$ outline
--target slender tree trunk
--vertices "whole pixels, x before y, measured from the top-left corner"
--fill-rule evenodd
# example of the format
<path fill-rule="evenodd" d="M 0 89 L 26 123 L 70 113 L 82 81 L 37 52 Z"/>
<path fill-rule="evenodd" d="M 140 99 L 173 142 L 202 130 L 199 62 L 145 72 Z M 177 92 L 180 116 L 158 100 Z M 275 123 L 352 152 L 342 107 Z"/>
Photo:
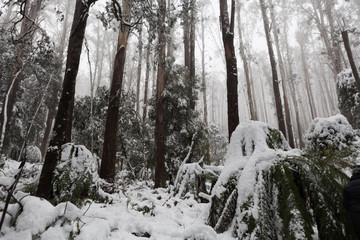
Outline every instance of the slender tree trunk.
<path fill-rule="evenodd" d="M 121 24 L 118 39 L 117 52 L 115 56 L 112 79 L 111 84 L 105 129 L 103 149 L 102 160 L 100 171 L 100 177 L 107 180 L 109 182 L 113 182 L 115 178 L 116 173 L 116 169 L 117 135 L 118 131 L 119 109 L 120 100 L 122 88 L 126 55 L 127 44 L 130 28 L 124 24 Z M 123 16 L 127 16 L 122 20 L 129 22 L 130 16 L 130 5 L 129 0 L 123 0 L 122 4 L 122 8 Z"/>
<path fill-rule="evenodd" d="M 196 8 L 196 1 L 194 0 L 190 0 L 190 35 L 189 33 L 190 39 L 190 78 L 193 84 L 194 84 L 195 72 L 195 26 Z"/>
<path fill-rule="evenodd" d="M 189 0 L 183 0 L 183 34 L 184 52 L 184 60 L 185 68 L 186 66 L 189 72 L 190 70 L 190 29 L 189 10 Z"/>
<path fill-rule="evenodd" d="M 310 82 L 309 69 L 306 59 L 305 53 L 305 49 L 304 42 L 301 40 L 297 42 L 299 42 L 300 48 L 301 57 L 303 73 L 304 73 L 305 87 L 306 87 L 308 100 L 311 113 L 311 118 L 314 119 L 317 115 L 315 107 L 314 95 L 313 94 Z"/>
<path fill-rule="evenodd" d="M 360 93 L 360 82 L 359 73 L 352 55 L 352 52 L 348 35 L 348 31 L 347 30 L 341 32 L 342 37 L 348 58 L 352 71 L 355 81 L 358 90 Z"/>
<path fill-rule="evenodd" d="M 170 58 L 174 58 L 174 29 L 172 26 L 170 29 L 170 37 L 167 38 L 167 57 Z M 168 0 L 167 5 L 167 17 L 169 21 L 172 20 L 170 19 L 173 12 L 172 9 L 172 0 Z"/>
<path fill-rule="evenodd" d="M 40 149 L 42 157 L 43 158 L 45 158 L 46 151 L 49 139 L 50 139 L 51 131 L 52 128 L 54 123 L 54 119 L 53 116 L 54 114 L 52 109 L 48 109 L 47 113 L 47 117 L 46 126 L 43 139 L 41 145 Z"/>
<path fill-rule="evenodd" d="M 265 34 L 267 42 L 268 49 L 271 66 L 273 83 L 273 87 L 274 93 L 277 116 L 279 126 L 279 130 L 286 136 L 286 132 L 284 116 L 282 108 L 281 97 L 280 93 L 278 76 L 275 57 L 271 41 L 270 31 L 270 27 L 268 17 L 266 11 L 266 6 L 264 0 L 260 0 L 260 5 L 263 19 Z"/>
<path fill-rule="evenodd" d="M 4 98 L 0 115 L 0 153 L 2 152 L 5 136 L 9 122 L 12 117 L 12 112 L 15 102 L 16 98 L 16 94 L 20 86 L 22 78 L 21 74 L 23 67 L 25 64 L 25 59 L 29 50 L 33 36 L 37 27 L 35 23 L 37 17 L 41 8 L 42 0 L 35 0 L 34 2 L 25 4 L 25 15 L 21 23 L 20 33 L 17 40 L 18 42 L 15 47 L 14 59 L 14 63 L 10 74 Z"/>
<path fill-rule="evenodd" d="M 241 19 L 240 15 L 241 9 L 241 4 L 239 0 L 237 0 L 237 14 L 238 30 L 240 46 L 239 49 L 240 55 L 243 62 L 243 65 L 246 83 L 247 89 L 247 95 L 249 104 L 250 114 L 250 119 L 252 120 L 256 120 L 258 119 L 256 109 L 255 107 L 252 89 L 250 77 L 250 72 L 249 68 L 248 59 L 246 55 L 245 48 L 243 40 L 241 25 Z"/>
<path fill-rule="evenodd" d="M 166 0 L 158 0 L 159 7 L 158 30 L 158 44 L 159 42 L 158 51 L 158 62 L 157 85 L 157 96 L 156 109 L 155 132 L 155 188 L 161 187 L 165 187 L 166 183 L 165 156 L 165 145 L 164 122 L 164 118 L 165 104 L 163 100 L 162 94 L 165 88 L 165 49 L 165 25 L 164 27 L 166 12 Z"/>
<path fill-rule="evenodd" d="M 201 54 L 202 72 L 201 76 L 203 87 L 203 99 L 204 107 L 203 111 L 204 115 L 204 122 L 207 127 L 208 123 L 208 119 L 207 100 L 207 86 L 206 82 L 205 63 L 205 21 L 203 13 L 203 10 L 201 10 L 201 46 L 202 46 L 201 50 Z"/>
<path fill-rule="evenodd" d="M 225 55 L 227 72 L 227 96 L 228 126 L 228 130 L 229 142 L 233 132 L 239 124 L 238 103 L 238 85 L 237 62 L 235 54 L 234 43 L 234 26 L 235 4 L 235 0 L 231 0 L 231 14 L 229 19 L 227 0 L 219 0 L 220 8 L 220 21 L 222 33 L 223 43 L 225 51 Z"/>
<path fill-rule="evenodd" d="M 76 80 L 85 31 L 90 6 L 95 2 L 95 0 L 91 1 L 89 0 L 86 5 L 82 0 L 77 0 L 76 3 L 75 10 L 69 41 L 66 67 L 61 97 L 58 106 L 58 110 L 54 126 L 54 135 L 50 141 L 50 145 L 47 151 L 44 164 L 42 170 L 36 195 L 48 199 L 53 199 L 52 185 L 53 175 L 57 162 L 61 156 L 61 146 L 71 140 L 69 135 L 67 135 L 69 127 L 71 132 L 71 122 L 73 113 L 74 99 Z"/>
<path fill-rule="evenodd" d="M 278 28 L 274 10 L 274 7 L 271 0 L 268 2 L 271 4 L 270 11 L 271 18 L 273 27 L 272 26 L 275 43 L 278 60 L 279 64 L 280 74 L 282 81 L 283 98 L 284 102 L 285 118 L 287 130 L 287 138 L 290 146 L 293 148 L 295 147 L 294 142 L 293 132 L 292 128 L 292 124 L 290 116 L 290 111 L 288 99 L 288 92 L 287 94 L 285 83 L 286 85 L 287 77 L 285 71 L 282 55 L 281 53 L 279 40 L 278 33 Z"/>
<path fill-rule="evenodd" d="M 144 89 L 145 87 L 144 94 L 144 98 L 143 115 L 143 120 L 144 122 L 147 116 L 147 112 L 148 96 L 148 91 L 149 79 L 151 67 L 150 61 L 151 45 L 152 40 L 149 36 L 148 42 L 146 48 L 146 67 L 145 80 L 145 84 Z M 150 31 L 149 32 L 150 34 Z"/>
<path fill-rule="evenodd" d="M 137 70 L 137 78 L 136 97 L 136 112 L 139 117 L 140 111 L 140 85 L 141 81 L 142 63 L 142 52 L 143 48 L 142 35 L 142 25 L 139 25 L 139 31 L 138 46 L 138 50 L 139 56 Z"/>

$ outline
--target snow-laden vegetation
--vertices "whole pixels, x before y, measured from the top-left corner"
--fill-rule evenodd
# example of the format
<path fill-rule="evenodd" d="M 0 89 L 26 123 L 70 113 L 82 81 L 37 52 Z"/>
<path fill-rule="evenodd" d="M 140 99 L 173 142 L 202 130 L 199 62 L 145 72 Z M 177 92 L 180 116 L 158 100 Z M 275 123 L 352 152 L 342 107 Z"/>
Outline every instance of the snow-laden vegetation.
<path fill-rule="evenodd" d="M 296 149 L 291 149 L 282 134 L 277 130 L 264 123 L 253 121 L 240 124 L 232 135 L 224 166 L 210 166 L 201 161 L 181 164 L 173 187 L 153 189 L 153 183 L 149 181 L 128 180 L 124 172 L 119 173 L 116 183 L 110 186 L 100 179 L 96 173 L 98 161 L 85 147 L 69 144 L 63 146 L 62 157 L 55 174 L 59 183 L 53 192 L 62 193 L 57 197 L 58 203 L 51 203 L 43 199 L 31 196 L 41 168 L 39 163 L 27 163 L 14 196 L 17 201 L 12 201 L 6 215 L 2 239 L 40 239 L 44 240 L 89 239 L 203 239 L 328 239 L 329 235 L 337 239 L 356 239 L 348 217 L 342 206 L 342 188 L 348 182 L 349 166 L 360 161 L 360 140 L 342 115 L 338 115 L 325 119 L 318 118 L 311 123 L 305 138 L 315 140 L 308 143 L 306 152 Z M 5 188 L 11 185 L 19 163 L 6 158 L 0 179 L 2 200 L 6 197 Z M 324 140 L 326 134 L 326 142 L 332 140 L 331 144 L 321 145 L 325 149 L 342 154 L 309 154 L 319 150 L 320 139 Z M 348 139 L 347 143 L 343 141 L 334 148 L 334 143 L 339 143 L 338 139 Z M 89 189 L 83 191 L 78 189 L 80 185 Z"/>

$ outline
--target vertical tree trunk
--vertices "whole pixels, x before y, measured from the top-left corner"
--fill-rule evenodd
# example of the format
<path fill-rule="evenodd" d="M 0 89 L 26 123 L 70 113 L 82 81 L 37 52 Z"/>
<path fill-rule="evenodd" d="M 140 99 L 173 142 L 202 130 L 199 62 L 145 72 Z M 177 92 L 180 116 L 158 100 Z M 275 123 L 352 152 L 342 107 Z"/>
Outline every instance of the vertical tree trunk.
<path fill-rule="evenodd" d="M 71 140 L 69 135 L 67 135 L 69 127 L 71 133 L 71 122 L 73 113 L 74 99 L 76 80 L 84 36 L 90 5 L 94 3 L 97 0 L 88 1 L 86 5 L 82 0 L 77 0 L 76 3 L 75 10 L 69 41 L 67 59 L 62 91 L 61 97 L 58 106 L 58 110 L 54 126 L 54 135 L 50 141 L 50 145 L 47 151 L 44 164 L 42 170 L 36 195 L 48 199 L 53 198 L 52 186 L 53 174 L 58 160 L 61 156 L 61 146 L 65 143 Z"/>
<path fill-rule="evenodd" d="M 58 103 L 58 93 L 61 89 L 54 88 L 53 93 L 51 97 L 51 100 L 46 103 L 47 109 L 48 109 L 46 125 L 45 130 L 40 149 L 41 150 L 42 158 L 44 159 L 52 131 L 54 124 L 56 113 L 56 107 Z M 60 37 L 60 41 L 57 47 L 57 49 L 59 53 L 59 60 L 61 64 L 58 74 L 61 76 L 63 68 L 64 54 L 66 44 L 66 40 L 68 27 L 69 17 L 71 9 L 71 5 L 70 1 L 66 1 L 66 9 L 64 15 L 64 19 L 62 27 L 62 29 Z"/>
<path fill-rule="evenodd" d="M 42 158 L 46 157 L 45 156 L 48 143 L 49 138 L 50 140 L 51 130 L 52 129 L 54 122 L 53 113 L 50 113 L 54 111 L 48 107 L 47 116 L 46 126 L 43 139 L 41 145 L 40 149 Z"/>
<path fill-rule="evenodd" d="M 247 57 L 245 52 L 245 48 L 242 35 L 241 22 L 240 12 L 241 12 L 241 4 L 239 0 L 237 0 L 237 14 L 238 30 L 240 46 L 239 49 L 240 55 L 243 62 L 245 77 L 247 89 L 247 95 L 249 104 L 250 114 L 250 119 L 253 120 L 257 120 L 257 115 L 255 106 L 254 101 L 251 85 L 249 66 Z"/>
<path fill-rule="evenodd" d="M 346 30 L 341 32 L 342 37 L 348 58 L 352 71 L 355 81 L 357 87 L 359 92 L 360 92 L 360 82 L 359 73 L 353 58 L 348 35 L 348 31 Z"/>
<path fill-rule="evenodd" d="M 267 42 L 268 49 L 271 66 L 273 83 L 273 87 L 274 93 L 277 116 L 279 126 L 279 130 L 286 136 L 285 122 L 282 107 L 280 92 L 279 87 L 279 83 L 275 57 L 272 45 L 270 33 L 270 27 L 268 17 L 266 11 L 266 6 L 264 0 L 260 0 L 260 4 L 262 15 L 264 26 L 265 34 Z"/>
<path fill-rule="evenodd" d="M 231 15 L 229 19 L 227 0 L 219 0 L 220 10 L 220 22 L 221 26 L 223 43 L 225 51 L 225 55 L 227 72 L 227 101 L 228 123 L 228 130 L 229 142 L 231 137 L 232 133 L 236 128 L 239 123 L 238 106 L 238 85 L 237 62 L 235 54 L 234 43 L 234 26 L 235 4 L 235 0 L 231 0 Z"/>
<path fill-rule="evenodd" d="M 155 188 L 161 187 L 165 187 L 166 183 L 165 157 L 165 145 L 164 122 L 164 118 L 165 104 L 163 100 L 162 94 L 164 90 L 165 86 L 165 47 L 165 26 L 166 4 L 165 0 L 158 0 L 159 7 L 158 30 L 158 58 L 157 89 L 156 113 L 155 128 Z"/>
<path fill-rule="evenodd" d="M 189 72 L 190 70 L 190 29 L 189 10 L 189 0 L 183 0 L 183 34 L 184 52 L 184 60 L 185 68 L 186 66 Z"/>
<path fill-rule="evenodd" d="M 268 2 L 271 4 L 270 11 L 271 18 L 273 27 L 272 27 L 275 43 L 277 54 L 279 64 L 280 74 L 282 81 L 282 85 L 284 104 L 285 114 L 285 118 L 287 130 L 287 138 L 290 146 L 293 148 L 295 147 L 294 142 L 293 132 L 292 128 L 292 124 L 290 116 L 290 111 L 286 87 L 286 83 L 287 79 L 281 52 L 278 34 L 278 28 L 274 10 L 274 7 L 271 0 Z"/>
<path fill-rule="evenodd" d="M 148 42 L 146 48 L 146 67 L 145 80 L 145 84 L 144 89 L 145 87 L 144 94 L 144 98 L 143 115 L 143 120 L 144 122 L 147 116 L 147 112 L 148 96 L 148 90 L 150 71 L 151 66 L 150 64 L 150 60 L 151 44 L 152 40 L 150 36 L 149 35 Z M 150 31 L 149 32 L 150 34 Z"/>
<path fill-rule="evenodd" d="M 170 29 L 170 35 L 167 39 L 167 57 L 170 58 L 174 58 L 174 29 L 172 26 Z M 167 17 L 170 22 L 171 14 L 173 13 L 172 8 L 172 0 L 168 0 L 167 13 Z"/>
<path fill-rule="evenodd" d="M 122 88 L 126 55 L 127 44 L 130 28 L 124 24 L 121 24 L 119 32 L 117 50 L 115 57 L 110 92 L 109 99 L 106 122 L 105 127 L 102 160 L 100 171 L 100 177 L 107 180 L 109 182 L 113 182 L 115 178 L 116 172 L 115 166 L 116 166 L 117 138 L 118 129 L 119 111 L 119 107 Z M 129 22 L 130 16 L 130 5 L 129 0 L 122 0 L 122 10 L 125 22 Z"/>
<path fill-rule="evenodd" d="M 207 86 L 206 82 L 205 63 L 205 21 L 203 13 L 203 10 L 201 10 L 201 53 L 202 72 L 201 76 L 203 87 L 203 99 L 204 107 L 203 111 L 204 117 L 204 122 L 206 126 L 208 125 L 208 121 L 207 98 Z"/>
<path fill-rule="evenodd" d="M 196 1 L 194 0 L 190 0 L 190 32 L 189 36 L 190 44 L 190 72 L 190 79 L 193 83 L 194 85 L 195 71 L 195 31 L 196 9 L 196 5 L 195 7 Z"/>
<path fill-rule="evenodd" d="M 35 23 L 37 17 L 41 7 L 42 0 L 36 0 L 30 4 L 31 3 L 25 3 L 25 15 L 22 20 L 21 25 L 20 33 L 18 37 L 19 42 L 15 45 L 14 62 L 13 67 L 10 73 L 7 90 L 6 90 L 1 111 L 0 116 L 0 154 L 2 151 L 3 145 L 7 128 L 11 118 L 12 118 L 12 112 L 15 102 L 16 98 L 16 94 L 19 88 L 22 79 L 21 72 L 25 63 L 23 63 L 29 50 L 33 36 L 37 27 Z"/>
<path fill-rule="evenodd" d="M 300 50 L 301 55 L 302 67 L 304 75 L 305 85 L 307 92 L 307 94 L 309 105 L 311 112 L 311 118 L 314 119 L 317 115 L 315 107 L 314 95 L 313 94 L 310 82 L 309 69 L 306 59 L 305 53 L 305 49 L 304 42 L 301 40 L 299 40 Z"/>
<path fill-rule="evenodd" d="M 143 47 L 142 36 L 142 25 L 139 25 L 139 31 L 138 46 L 138 50 L 139 56 L 137 70 L 137 78 L 136 97 L 136 112 L 139 117 L 140 111 L 140 85 L 141 81 L 142 63 L 142 51 Z"/>

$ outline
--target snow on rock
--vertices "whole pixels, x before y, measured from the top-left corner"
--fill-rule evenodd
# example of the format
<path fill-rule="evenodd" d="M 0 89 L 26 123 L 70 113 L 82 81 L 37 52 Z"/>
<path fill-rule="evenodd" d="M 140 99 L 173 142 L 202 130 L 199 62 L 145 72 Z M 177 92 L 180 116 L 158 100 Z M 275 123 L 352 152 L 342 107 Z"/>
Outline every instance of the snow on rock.
<path fill-rule="evenodd" d="M 74 203 L 77 203 L 86 197 L 94 197 L 96 193 L 96 184 L 99 178 L 98 173 L 97 159 L 92 154 L 85 146 L 69 143 L 62 146 L 61 159 L 58 163 L 55 170 L 54 177 L 53 192 L 54 190 L 55 197 L 58 202 L 69 200 Z"/>
<path fill-rule="evenodd" d="M 23 211 L 19 216 L 16 223 L 16 230 L 21 231 L 30 230 L 32 235 L 34 235 L 44 231 L 46 227 L 50 225 L 54 221 L 58 215 L 56 208 L 47 201 L 36 197 L 29 196 L 22 199 L 23 207 L 24 207 Z"/>
<path fill-rule="evenodd" d="M 313 120 L 310 124 L 309 128 L 306 132 L 304 137 L 305 141 L 305 149 L 308 151 L 323 151 L 324 149 L 341 150 L 348 147 L 354 139 L 355 132 L 345 117 L 340 114 L 327 118 L 317 118 Z"/>

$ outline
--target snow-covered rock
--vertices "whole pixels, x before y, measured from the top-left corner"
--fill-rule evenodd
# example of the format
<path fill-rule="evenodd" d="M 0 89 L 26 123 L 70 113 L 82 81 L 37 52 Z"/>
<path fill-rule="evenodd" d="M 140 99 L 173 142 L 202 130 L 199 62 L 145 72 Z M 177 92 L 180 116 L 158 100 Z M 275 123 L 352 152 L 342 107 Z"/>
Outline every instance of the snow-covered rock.
<path fill-rule="evenodd" d="M 85 146 L 81 145 L 75 145 L 71 143 L 62 145 L 61 160 L 57 164 L 54 174 L 53 183 L 53 191 L 57 202 L 68 201 L 78 204 L 87 197 L 96 198 L 97 187 L 96 184 L 99 178 L 97 160 Z"/>

